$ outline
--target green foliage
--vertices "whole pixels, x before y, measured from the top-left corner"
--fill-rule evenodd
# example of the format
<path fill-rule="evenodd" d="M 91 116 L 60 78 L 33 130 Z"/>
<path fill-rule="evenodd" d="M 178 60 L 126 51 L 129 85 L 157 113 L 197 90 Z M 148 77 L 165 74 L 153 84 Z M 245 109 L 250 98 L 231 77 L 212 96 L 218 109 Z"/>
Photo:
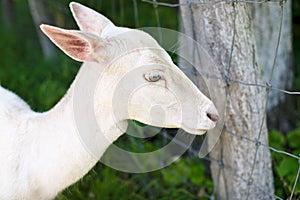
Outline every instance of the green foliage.
<path fill-rule="evenodd" d="M 298 128 L 288 134 L 287 139 L 289 146 L 290 147 L 293 149 L 292 153 L 296 155 L 300 154 L 300 122 L 298 125 Z"/>
<path fill-rule="evenodd" d="M 74 200 L 87 199 L 116 200 L 122 199 L 126 200 L 133 199 L 141 199 L 140 195 L 134 192 L 137 188 L 137 185 L 134 185 L 132 181 L 128 180 L 124 180 L 118 177 L 116 171 L 110 168 L 108 168 L 103 166 L 95 167 L 101 170 L 101 176 L 96 173 L 97 172 L 92 172 L 84 178 L 81 182 L 77 183 L 72 187 L 64 192 L 64 193 L 59 195 L 56 199 L 59 200 L 70 199 Z"/>
<path fill-rule="evenodd" d="M 297 159 L 287 156 L 287 155 L 275 152 L 272 151 L 272 156 L 274 172 L 275 182 L 274 180 L 276 193 L 279 197 L 288 198 L 290 195 L 295 182 L 297 172 L 299 167 L 299 163 Z M 277 149 L 286 151 L 291 153 L 295 155 L 300 155 L 300 122 L 298 128 L 286 135 L 284 135 L 277 131 L 274 131 L 269 134 L 270 146 L 271 146 Z M 295 199 L 300 198 L 300 181 L 299 179 L 296 186 L 294 195 Z"/>
<path fill-rule="evenodd" d="M 278 131 L 273 131 L 269 133 L 269 138 L 271 146 L 277 149 L 284 147 L 286 144 L 286 139 L 284 135 Z"/>
<path fill-rule="evenodd" d="M 184 158 L 164 169 L 155 172 L 151 172 L 144 174 L 130 174 L 116 171 L 99 163 L 87 176 L 70 188 L 65 191 L 56 198 L 56 200 L 61 200 L 70 199 L 75 200 L 98 199 L 117 200 L 122 199 L 127 200 L 131 199 L 133 200 L 146 199 L 155 200 L 180 199 L 185 200 L 204 199 L 208 199 L 213 187 L 211 179 L 208 178 L 206 174 L 204 165 L 197 159 L 192 159 Z"/>

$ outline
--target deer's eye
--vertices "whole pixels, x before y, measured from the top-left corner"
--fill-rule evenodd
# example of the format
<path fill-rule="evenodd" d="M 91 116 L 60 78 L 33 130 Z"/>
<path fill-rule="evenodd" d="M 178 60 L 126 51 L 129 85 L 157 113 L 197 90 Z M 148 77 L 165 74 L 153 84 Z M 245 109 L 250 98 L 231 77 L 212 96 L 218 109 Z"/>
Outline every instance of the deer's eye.
<path fill-rule="evenodd" d="M 163 76 L 162 72 L 157 70 L 158 71 L 152 71 L 145 74 L 144 73 L 144 78 L 149 82 L 154 82 L 159 81 L 162 77 Z"/>

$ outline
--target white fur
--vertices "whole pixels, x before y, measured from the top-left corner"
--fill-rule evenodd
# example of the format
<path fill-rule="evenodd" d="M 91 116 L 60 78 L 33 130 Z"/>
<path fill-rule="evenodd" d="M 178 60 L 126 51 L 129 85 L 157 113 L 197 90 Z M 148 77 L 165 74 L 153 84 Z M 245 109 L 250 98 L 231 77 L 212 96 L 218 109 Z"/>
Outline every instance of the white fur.
<path fill-rule="evenodd" d="M 182 128 L 193 134 L 203 134 L 206 130 L 214 127 L 216 123 L 207 118 L 208 112 L 217 116 L 217 112 L 212 102 L 199 91 L 192 83 L 173 63 L 165 51 L 156 51 L 150 48 L 133 52 L 116 61 L 113 67 L 104 68 L 104 66 L 122 52 L 139 47 L 153 47 L 161 49 L 157 43 L 147 34 L 143 32 L 114 26 L 108 19 L 92 10 L 76 3 L 71 3 L 71 10 L 82 31 L 70 31 L 43 25 L 42 29 L 54 43 L 70 56 L 75 59 L 84 62 L 77 77 L 65 96 L 60 100 L 56 106 L 46 113 L 37 113 L 31 110 L 27 104 L 16 95 L 0 86 L 0 200 L 17 200 L 52 199 L 62 190 L 79 180 L 97 163 L 98 159 L 87 152 L 77 135 L 74 118 L 73 99 L 75 84 L 83 70 L 101 70 L 104 75 L 103 79 L 95 91 L 96 103 L 96 117 L 106 137 L 114 141 L 125 131 L 115 128 L 121 126 L 126 129 L 128 119 L 135 119 L 151 125 Z M 119 100 L 120 106 L 127 102 L 129 111 L 121 107 L 116 120 L 111 116 L 112 106 L 110 102 L 114 95 L 112 91 L 118 86 L 123 74 L 132 71 L 137 72 L 134 82 L 146 85 L 141 90 L 136 92 L 130 99 L 130 103 L 120 98 Z M 146 113 L 154 105 L 159 105 L 167 112 L 163 123 L 158 120 L 151 119 Z M 142 75 L 157 69 L 157 65 L 164 75 L 164 80 L 149 84 Z M 68 42 L 72 37 L 89 45 L 80 52 L 68 49 Z M 187 114 L 195 110 L 201 119 L 192 125 L 188 116 L 181 113 L 180 107 L 188 108 Z M 99 159 L 111 143 L 107 141 L 99 141 L 99 154 Z M 180 106 L 175 98 L 168 89 L 176 93 L 178 97 L 184 100 Z M 132 82 L 125 82 L 123 88 L 131 87 Z M 62 38 L 59 33 L 64 33 L 70 37 Z M 142 66 L 152 64 L 148 69 Z M 124 36 L 120 33 L 129 32 Z"/>

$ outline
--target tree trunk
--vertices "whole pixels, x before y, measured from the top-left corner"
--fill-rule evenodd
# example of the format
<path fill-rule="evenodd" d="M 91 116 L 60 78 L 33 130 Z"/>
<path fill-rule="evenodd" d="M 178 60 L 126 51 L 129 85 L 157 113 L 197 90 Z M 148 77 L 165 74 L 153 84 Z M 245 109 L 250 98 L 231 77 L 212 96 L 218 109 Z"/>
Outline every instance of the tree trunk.
<path fill-rule="evenodd" d="M 274 56 L 277 43 L 280 23 L 279 23 L 281 16 L 281 10 L 278 3 L 268 3 L 266 4 L 252 4 L 252 12 L 254 27 L 254 31 L 255 35 L 259 61 L 263 69 L 263 77 L 265 82 L 269 81 L 272 69 Z M 292 4 L 291 0 L 288 0 L 286 4 L 284 4 L 283 22 L 280 45 L 278 51 L 277 62 L 276 62 L 271 84 L 275 88 L 290 90 L 292 88 L 293 80 L 292 55 L 292 29 L 291 31 L 292 23 Z M 268 101 L 267 111 L 268 109 L 268 128 L 275 129 L 285 132 L 291 131 L 295 125 L 296 113 L 294 103 L 285 103 L 291 101 L 287 95 L 283 95 L 282 92 L 271 90 Z M 286 116 L 283 119 L 282 116 Z"/>
<path fill-rule="evenodd" d="M 54 56 L 55 54 L 55 49 L 53 43 L 42 33 L 40 29 L 40 25 L 43 23 L 47 23 L 51 22 L 47 9 L 44 8 L 43 1 L 37 0 L 29 0 L 29 6 L 33 19 L 39 38 L 43 53 L 46 58 L 50 58 Z"/>
<path fill-rule="evenodd" d="M 14 4 L 13 0 L 2 0 L 2 11 L 4 23 L 7 27 L 12 27 L 14 22 Z"/>
<path fill-rule="evenodd" d="M 214 84 L 213 88 L 210 92 L 211 97 L 217 97 L 212 99 L 216 105 L 224 121 L 224 128 L 220 137 L 214 133 L 218 130 L 208 133 L 208 147 L 210 151 L 214 144 L 218 139 L 218 142 L 210 153 L 210 157 L 218 162 L 211 161 L 211 169 L 215 187 L 215 193 L 219 199 L 271 199 L 274 192 L 273 185 L 273 177 L 271 163 L 271 159 L 269 150 L 259 145 L 260 143 L 252 142 L 242 138 L 248 137 L 255 141 L 256 137 L 262 144 L 268 144 L 268 135 L 265 117 L 266 93 L 266 89 L 261 87 L 245 85 L 239 82 L 258 84 L 262 83 L 262 78 L 261 67 L 258 63 L 257 51 L 253 28 L 251 22 L 251 14 L 249 4 L 243 3 L 234 4 L 224 3 L 214 4 L 183 6 L 181 7 L 182 27 L 186 34 L 198 42 L 207 52 L 218 67 L 219 73 L 208 76 L 204 76 L 198 79 L 207 79 L 208 87 Z M 194 54 L 199 51 L 183 44 L 180 48 L 186 50 L 190 53 L 190 59 L 194 59 L 195 65 L 200 67 L 200 71 L 207 71 L 208 66 L 203 65 L 207 56 Z M 180 0 L 181 3 L 187 3 L 187 0 Z M 222 93 L 226 94 L 223 99 Z M 188 66 L 182 66 L 184 69 Z M 233 81 L 237 80 L 241 82 Z"/>

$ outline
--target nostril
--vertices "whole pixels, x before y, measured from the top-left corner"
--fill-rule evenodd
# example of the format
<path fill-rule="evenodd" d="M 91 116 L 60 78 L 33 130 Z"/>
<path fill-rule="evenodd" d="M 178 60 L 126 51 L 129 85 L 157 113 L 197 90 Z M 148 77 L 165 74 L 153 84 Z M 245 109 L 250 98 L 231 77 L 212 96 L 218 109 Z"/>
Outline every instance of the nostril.
<path fill-rule="evenodd" d="M 219 120 L 219 116 L 215 114 L 207 113 L 207 116 L 211 121 L 216 122 Z"/>

